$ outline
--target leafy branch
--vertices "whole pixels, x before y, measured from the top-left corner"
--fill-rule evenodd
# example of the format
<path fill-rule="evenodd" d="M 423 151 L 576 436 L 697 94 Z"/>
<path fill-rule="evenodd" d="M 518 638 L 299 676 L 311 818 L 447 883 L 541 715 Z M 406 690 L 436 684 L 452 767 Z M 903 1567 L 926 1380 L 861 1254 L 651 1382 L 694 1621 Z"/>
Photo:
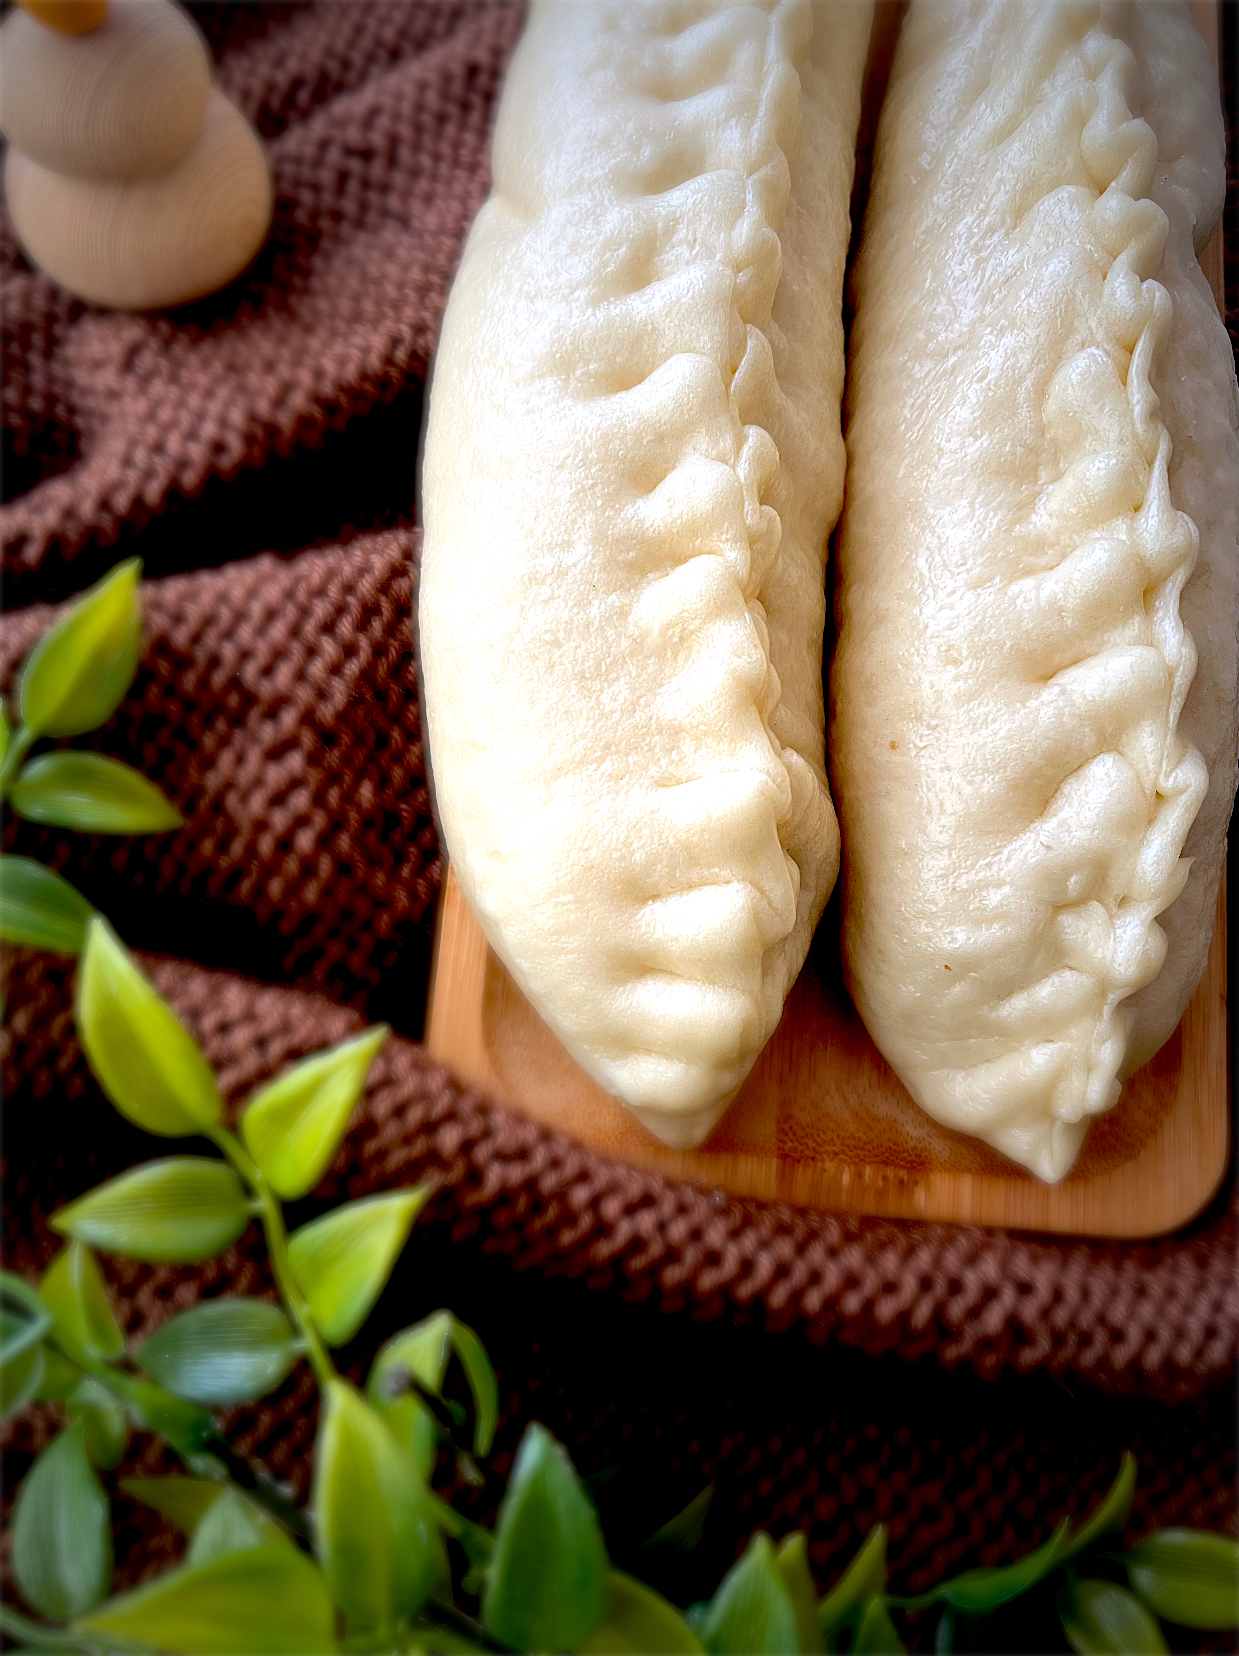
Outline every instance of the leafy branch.
<path fill-rule="evenodd" d="M 474 1399 L 470 1457 L 490 1452 L 499 1406 L 494 1375 L 478 1336 L 443 1311 L 396 1335 L 377 1353 L 363 1394 L 337 1373 L 330 1351 L 353 1338 L 382 1290 L 426 1195 L 418 1188 L 347 1202 L 288 1234 L 280 1202 L 311 1191 L 334 1156 L 387 1032 L 381 1025 L 297 1064 L 248 1099 L 235 1132 L 224 1126 L 222 1097 L 201 1051 L 98 915 L 90 920 L 77 983 L 77 1028 L 91 1066 L 115 1108 L 142 1128 L 165 1137 L 206 1136 L 221 1157 L 175 1155 L 136 1166 L 56 1212 L 52 1224 L 68 1240 L 37 1288 L 4 1274 L 2 1378 L 7 1409 L 33 1399 L 62 1401 L 70 1421 L 26 1478 L 15 1509 L 12 1568 L 24 1600 L 46 1620 L 2 1623 L 30 1647 L 87 1651 L 529 1651 L 886 1652 L 904 1649 L 896 1619 L 936 1613 L 935 1650 L 951 1650 L 956 1633 L 1028 1593 L 1052 1594 L 1069 1645 L 1084 1654 L 1165 1650 L 1157 1616 L 1200 1628 L 1239 1623 L 1239 1549 L 1229 1538 L 1173 1529 L 1116 1552 L 1136 1488 L 1131 1456 L 1089 1521 L 1075 1532 L 1065 1519 L 1043 1545 L 1009 1567 L 967 1571 L 912 1599 L 887 1593 L 884 1528 L 875 1528 L 835 1588 L 819 1599 L 799 1532 L 777 1545 L 759 1532 L 709 1602 L 682 1612 L 641 1583 L 611 1568 L 595 1511 L 562 1448 L 537 1424 L 525 1432 L 494 1533 L 473 1525 L 432 1491 L 439 1455 L 459 1456 L 465 1413 L 442 1396 L 448 1361 L 458 1359 Z M 231 1245 L 255 1217 L 263 1227 L 282 1304 L 241 1297 L 199 1303 L 127 1352 L 92 1247 L 149 1261 L 196 1263 Z M 266 1396 L 303 1359 L 310 1363 L 323 1398 L 310 1514 L 298 1515 L 231 1452 L 213 1409 Z M 93 1468 L 117 1465 L 134 1425 L 160 1433 L 185 1460 L 187 1476 L 122 1481 L 121 1489 L 168 1515 L 190 1538 L 184 1563 L 133 1592 L 108 1599 L 112 1569 L 109 1504 Z M 698 1536 L 705 1507 L 700 1499 L 659 1535 Z M 1095 1572 L 1125 1570 L 1127 1586 Z"/>
<path fill-rule="evenodd" d="M 133 559 L 119 565 L 87 593 L 42 638 L 23 665 L 17 691 L 18 723 L 11 728 L 7 709 L 0 702 L 0 799 L 19 815 L 46 825 L 110 834 L 162 833 L 180 826 L 182 816 L 156 785 L 125 764 L 98 754 L 68 749 L 49 750 L 23 763 L 31 747 L 42 739 L 78 736 L 101 726 L 118 707 L 136 672 L 141 631 L 141 613 L 137 584 L 141 563 Z M 14 854 L 0 856 L 0 938 L 60 953 L 79 954 L 92 907 L 71 884 L 36 860 Z"/>

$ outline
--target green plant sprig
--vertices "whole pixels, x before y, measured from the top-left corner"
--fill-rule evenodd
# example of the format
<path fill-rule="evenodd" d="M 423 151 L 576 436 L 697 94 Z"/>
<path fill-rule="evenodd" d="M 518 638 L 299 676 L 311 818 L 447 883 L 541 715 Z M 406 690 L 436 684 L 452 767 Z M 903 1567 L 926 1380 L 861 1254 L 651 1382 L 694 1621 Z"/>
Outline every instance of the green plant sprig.
<path fill-rule="evenodd" d="M 0 799 L 19 815 L 46 825 L 107 834 L 165 833 L 182 825 L 181 814 L 156 785 L 122 762 L 95 753 L 59 748 L 24 761 L 31 747 L 42 739 L 78 736 L 103 725 L 119 705 L 136 672 L 141 632 L 138 560 L 127 560 L 92 588 L 41 638 L 21 668 L 17 692 L 18 723 L 12 729 L 5 706 L 0 701 Z M 61 953 L 79 954 L 92 907 L 71 884 L 35 859 L 6 853 L 0 857 L 0 938 Z"/>
<path fill-rule="evenodd" d="M 333 1158 L 387 1031 L 379 1026 L 296 1064 L 247 1100 L 236 1132 L 223 1126 L 223 1101 L 202 1052 L 99 916 L 90 921 L 77 984 L 77 1027 L 90 1064 L 116 1109 L 146 1130 L 169 1137 L 203 1134 L 224 1158 L 172 1156 L 133 1168 L 55 1213 L 52 1226 L 69 1240 L 36 1289 L 6 1273 L 0 1284 L 5 1333 L 0 1370 L 10 1407 L 35 1397 L 63 1400 L 71 1421 L 27 1476 L 16 1506 L 13 1570 L 24 1599 L 48 1620 L 8 1628 L 32 1648 L 110 1652 L 447 1651 L 706 1652 L 893 1652 L 905 1648 L 894 1618 L 939 1610 L 934 1649 L 952 1650 L 958 1621 L 977 1622 L 1032 1591 L 1051 1596 L 1071 1648 L 1085 1655 L 1165 1650 L 1157 1615 L 1210 1628 L 1239 1624 L 1239 1547 L 1227 1537 L 1165 1530 L 1124 1553 L 1115 1549 L 1131 1507 L 1137 1470 L 1128 1454 L 1110 1491 L 1080 1529 L 1063 1520 L 1048 1540 L 1012 1566 L 967 1571 L 912 1599 L 887 1592 L 885 1527 L 877 1526 L 832 1591 L 819 1598 L 799 1532 L 776 1544 L 759 1532 L 708 1603 L 680 1610 L 610 1564 L 595 1511 L 564 1451 L 540 1425 L 526 1430 L 493 1533 L 468 1521 L 429 1487 L 439 1452 L 457 1453 L 462 1420 L 442 1396 L 448 1358 L 459 1358 L 475 1401 L 471 1454 L 489 1453 L 499 1406 L 493 1371 L 477 1336 L 443 1311 L 392 1337 L 374 1358 L 364 1395 L 339 1376 L 329 1351 L 354 1336 L 385 1283 L 424 1195 L 415 1189 L 347 1203 L 288 1235 L 280 1202 L 307 1194 Z M 92 1246 L 142 1259 L 195 1262 L 230 1246 L 255 1217 L 262 1222 L 283 1307 L 241 1297 L 201 1303 L 127 1353 Z M 306 1357 L 323 1397 L 309 1521 L 291 1522 L 227 1446 L 211 1408 L 263 1396 Z M 108 1503 L 92 1467 L 117 1464 L 133 1423 L 160 1432 L 185 1459 L 190 1477 L 122 1480 L 121 1490 L 160 1509 L 189 1535 L 185 1562 L 133 1592 L 108 1599 L 111 1570 Z M 687 1548 L 698 1540 L 709 1500 L 706 1491 L 651 1539 Z M 1129 1587 L 1087 1573 L 1107 1561 L 1126 1570 Z M 458 1588 L 444 1547 L 450 1542 L 465 1558 Z"/>
<path fill-rule="evenodd" d="M 1191 1530 L 1164 1530 L 1122 1552 L 1116 1544 L 1130 1512 L 1136 1481 L 1135 1457 L 1126 1453 L 1114 1483 L 1085 1525 L 1075 1532 L 1064 1518 L 1044 1544 L 1011 1565 L 966 1571 L 911 1599 L 886 1593 L 885 1526 L 876 1526 L 831 1592 L 819 1601 L 806 1564 L 803 1535 L 795 1534 L 777 1548 L 759 1533 L 708 1604 L 692 1606 L 687 1616 L 706 1650 L 720 1656 L 744 1650 L 846 1652 L 854 1656 L 880 1656 L 906 1649 L 891 1613 L 917 1615 L 940 1607 L 933 1643 L 934 1652 L 952 1652 L 959 1620 L 975 1628 L 993 1614 L 1029 1594 L 1038 1594 L 1055 1606 L 1067 1645 L 1081 1656 L 1148 1656 L 1168 1650 L 1157 1617 L 1204 1630 L 1239 1627 L 1239 1543 L 1229 1537 Z M 1129 1588 L 1083 1573 L 1106 1563 L 1117 1565 L 1127 1573 Z"/>

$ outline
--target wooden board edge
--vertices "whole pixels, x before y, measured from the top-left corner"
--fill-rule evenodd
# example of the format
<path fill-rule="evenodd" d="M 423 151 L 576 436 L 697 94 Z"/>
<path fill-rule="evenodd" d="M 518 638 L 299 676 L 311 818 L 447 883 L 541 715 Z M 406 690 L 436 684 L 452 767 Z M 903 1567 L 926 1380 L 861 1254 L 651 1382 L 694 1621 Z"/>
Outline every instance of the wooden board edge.
<path fill-rule="evenodd" d="M 463 1077 L 492 1088 L 498 1079 L 480 1059 L 484 1056 L 483 1001 L 489 946 L 470 910 L 450 863 L 445 858 L 432 957 L 425 1026 L 424 1045 L 431 1056 L 456 1068 Z"/>

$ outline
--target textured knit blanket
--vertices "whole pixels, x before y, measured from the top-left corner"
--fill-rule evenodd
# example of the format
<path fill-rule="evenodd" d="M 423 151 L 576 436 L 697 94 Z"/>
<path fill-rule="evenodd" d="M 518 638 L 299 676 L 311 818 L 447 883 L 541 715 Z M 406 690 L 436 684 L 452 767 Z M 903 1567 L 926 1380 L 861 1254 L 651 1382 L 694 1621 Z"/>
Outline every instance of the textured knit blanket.
<path fill-rule="evenodd" d="M 126 555 L 144 559 L 142 664 L 130 694 L 108 725 L 81 743 L 125 759 L 159 782 L 186 817 L 178 833 L 135 840 L 85 838 L 10 821 L 3 844 L 56 866 L 109 915 L 198 1037 L 234 1100 L 289 1060 L 382 1017 L 396 1028 L 325 1190 L 357 1194 L 424 1179 L 438 1192 L 413 1241 L 438 1272 L 428 1290 L 412 1265 L 384 1298 L 385 1331 L 457 1296 L 496 1354 L 505 1391 L 504 1452 L 533 1413 L 549 1420 L 587 1472 L 636 1447 L 659 1462 L 616 1521 L 638 1523 L 658 1488 L 720 1486 L 709 1557 L 723 1568 L 752 1528 L 805 1526 L 823 1585 L 876 1515 L 892 1520 L 892 1557 L 913 1591 L 953 1563 L 1009 1559 L 1108 1482 L 1129 1442 L 1143 1460 L 1137 1523 L 1235 1525 L 1232 1373 L 1239 1350 L 1238 1209 L 1233 1178 L 1189 1231 L 1151 1243 L 1077 1242 L 803 1213 L 664 1181 L 595 1155 L 486 1100 L 429 1059 L 419 1044 L 441 864 L 427 787 L 411 627 L 417 588 L 415 461 L 427 367 L 462 238 L 486 191 L 490 121 L 522 11 L 495 0 L 197 6 L 219 77 L 267 143 L 278 197 L 272 234 L 251 270 L 220 295 L 174 312 L 119 316 L 89 310 L 27 266 L 3 220 L 4 444 L 2 684 L 67 599 Z M 109 1111 L 86 1071 L 72 1031 L 69 962 L 29 950 L 5 951 L 6 1263 L 33 1276 L 57 1249 L 48 1214 L 102 1177 L 157 1151 Z M 141 1336 L 202 1294 L 264 1290 L 268 1278 L 250 1236 L 206 1270 L 108 1264 L 128 1332 Z M 308 1382 L 298 1379 L 233 1421 L 241 1448 L 304 1486 L 313 1422 Z M 47 1406 L 8 1424 L 8 1493 L 57 1417 Z M 175 1544 L 169 1529 L 134 1512 L 128 1572 L 139 1573 Z M 620 1328 L 627 1349 L 598 1371 L 587 1346 Z"/>

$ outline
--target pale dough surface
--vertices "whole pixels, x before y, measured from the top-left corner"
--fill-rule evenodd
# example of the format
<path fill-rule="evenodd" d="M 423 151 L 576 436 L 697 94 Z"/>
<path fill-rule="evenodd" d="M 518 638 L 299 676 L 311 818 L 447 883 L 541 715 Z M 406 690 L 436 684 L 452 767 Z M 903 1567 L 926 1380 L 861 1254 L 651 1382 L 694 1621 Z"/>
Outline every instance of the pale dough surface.
<path fill-rule="evenodd" d="M 845 969 L 866 1025 L 917 1101 L 942 1122 L 979 1136 L 1048 1180 L 1069 1170 L 1091 1115 L 1115 1104 L 1124 1067 L 1145 1060 L 1172 1031 L 1205 965 L 1235 779 L 1237 419 L 1230 345 L 1195 259 L 1216 224 L 1223 191 L 1221 114 L 1208 55 L 1183 5 L 912 0 L 879 129 L 872 194 L 856 270 L 848 406 L 848 491 L 839 548 L 830 758 L 844 838 Z"/>
<path fill-rule="evenodd" d="M 425 544 L 419 603 L 422 671 L 437 808 L 458 879 L 493 947 L 576 1058 L 669 1144 L 699 1143 L 731 1099 L 775 1025 L 837 872 L 839 837 L 826 781 L 821 663 L 826 545 L 842 499 L 842 284 L 869 5 L 788 0 L 738 7 L 683 0 L 535 5 L 505 86 L 494 142 L 494 193 L 474 225 L 448 308 L 433 383 L 424 472 Z"/>

